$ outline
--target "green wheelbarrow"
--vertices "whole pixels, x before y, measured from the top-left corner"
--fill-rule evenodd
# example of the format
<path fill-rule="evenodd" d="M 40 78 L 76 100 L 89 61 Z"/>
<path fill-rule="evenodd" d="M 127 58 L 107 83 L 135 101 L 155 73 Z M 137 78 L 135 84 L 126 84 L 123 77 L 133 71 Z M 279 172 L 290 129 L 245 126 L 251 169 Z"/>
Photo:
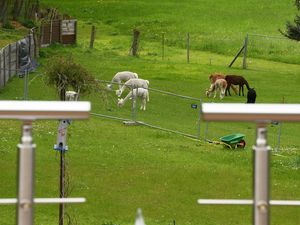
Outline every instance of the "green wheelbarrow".
<path fill-rule="evenodd" d="M 237 133 L 235 134 L 227 135 L 220 138 L 220 141 L 225 145 L 231 148 L 231 149 L 240 148 L 245 148 L 246 144 L 245 140 L 244 139 L 245 135 L 243 134 Z"/>

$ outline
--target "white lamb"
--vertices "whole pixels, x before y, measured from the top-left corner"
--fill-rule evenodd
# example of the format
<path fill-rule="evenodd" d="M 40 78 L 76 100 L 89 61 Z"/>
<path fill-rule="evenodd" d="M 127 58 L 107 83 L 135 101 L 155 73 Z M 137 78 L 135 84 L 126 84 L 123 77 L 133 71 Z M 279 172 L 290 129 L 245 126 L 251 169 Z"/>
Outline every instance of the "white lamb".
<path fill-rule="evenodd" d="M 124 71 L 116 73 L 114 77 L 112 78 L 111 83 L 107 85 L 107 89 L 110 90 L 112 90 L 113 83 L 117 83 L 119 85 L 119 89 L 121 89 L 122 85 L 122 82 L 125 82 L 129 80 L 130 79 L 134 78 L 138 78 L 138 74 L 133 72 L 127 71 Z"/>
<path fill-rule="evenodd" d="M 220 93 L 220 99 L 223 99 L 225 95 L 225 92 L 227 87 L 227 83 L 225 79 L 218 79 L 210 86 L 209 90 L 206 91 L 206 96 L 209 97 L 211 96 L 212 92 L 214 92 L 214 99 L 216 96 L 218 90 Z"/>
<path fill-rule="evenodd" d="M 129 88 L 131 90 L 133 88 L 143 88 L 148 89 L 149 83 L 149 81 L 148 80 L 140 79 L 131 79 L 127 81 L 126 81 L 120 89 L 116 91 L 116 94 L 119 98 L 123 92 L 126 89 L 124 88 Z"/>
<path fill-rule="evenodd" d="M 136 104 L 136 99 L 138 96 L 141 100 L 141 105 L 140 110 L 146 110 L 146 104 L 147 100 L 149 103 L 149 93 L 147 89 L 143 88 L 136 88 L 134 89 L 128 93 L 128 95 L 123 99 L 118 99 L 118 106 L 121 107 L 125 104 L 127 100 L 134 98 L 134 104 L 133 102 L 134 109 Z"/>
<path fill-rule="evenodd" d="M 79 96 L 78 97 L 78 93 L 74 91 L 66 91 L 65 96 L 65 100 L 68 101 L 77 101 Z"/>

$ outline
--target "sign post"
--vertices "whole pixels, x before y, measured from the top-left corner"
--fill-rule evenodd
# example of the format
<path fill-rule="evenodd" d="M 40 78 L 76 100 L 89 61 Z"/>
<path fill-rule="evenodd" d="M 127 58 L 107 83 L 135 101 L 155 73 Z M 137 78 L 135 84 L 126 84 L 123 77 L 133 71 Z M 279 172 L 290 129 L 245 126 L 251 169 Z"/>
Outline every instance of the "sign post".
<path fill-rule="evenodd" d="M 89 102 L 78 102 L 34 101 L 0 101 L 0 119 L 15 119 L 23 121 L 21 142 L 18 146 L 19 151 L 18 158 L 19 165 L 18 166 L 18 199 L 0 199 L 0 204 L 17 204 L 17 225 L 32 225 L 34 220 L 34 214 L 33 205 L 37 203 L 43 203 L 47 204 L 52 203 L 76 203 L 85 202 L 85 198 L 77 198 L 67 199 L 63 198 L 45 199 L 34 199 L 34 175 L 35 165 L 34 161 L 35 149 L 35 145 L 32 138 L 32 122 L 36 120 L 45 119 L 54 119 L 54 120 L 67 118 L 72 119 L 88 119 L 89 113 L 91 107 Z"/>

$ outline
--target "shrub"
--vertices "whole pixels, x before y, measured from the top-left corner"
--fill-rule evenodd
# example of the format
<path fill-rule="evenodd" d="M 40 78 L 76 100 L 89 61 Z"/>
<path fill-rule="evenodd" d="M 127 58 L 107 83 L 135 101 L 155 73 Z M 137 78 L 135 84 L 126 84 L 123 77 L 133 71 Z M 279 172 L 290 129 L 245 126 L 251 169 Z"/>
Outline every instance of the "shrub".
<path fill-rule="evenodd" d="M 79 64 L 75 62 L 72 57 L 52 57 L 47 61 L 46 70 L 46 82 L 48 85 L 55 86 L 60 96 L 60 100 L 64 100 L 66 90 L 71 87 L 75 91 L 81 93 L 79 94 L 89 93 L 92 91 L 98 91 L 100 88 L 97 82 L 93 76 L 89 74 L 87 70 Z"/>

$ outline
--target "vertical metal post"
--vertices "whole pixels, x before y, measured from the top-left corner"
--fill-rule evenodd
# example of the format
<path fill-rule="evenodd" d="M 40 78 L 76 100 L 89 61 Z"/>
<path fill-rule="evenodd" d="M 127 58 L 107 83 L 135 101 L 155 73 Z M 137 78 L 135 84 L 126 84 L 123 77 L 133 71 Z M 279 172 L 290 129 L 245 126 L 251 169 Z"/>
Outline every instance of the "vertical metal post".
<path fill-rule="evenodd" d="M 165 44 L 165 34 L 163 31 L 162 36 L 162 60 L 164 60 L 165 52 L 164 46 Z"/>
<path fill-rule="evenodd" d="M 253 219 L 254 225 L 269 225 L 269 209 L 270 211 L 269 202 L 269 182 L 270 184 L 269 177 L 269 162 L 270 148 L 267 143 L 267 131 L 266 124 L 260 122 L 257 126 L 257 134 L 256 144 L 253 148 L 254 152 L 254 175 L 253 179 L 254 183 L 254 190 Z"/>
<path fill-rule="evenodd" d="M 281 132 L 282 122 L 279 122 L 278 125 L 277 140 L 276 152 L 277 151 L 281 150 L 280 149 L 281 134 Z M 284 105 L 285 100 L 284 96 L 283 95 L 282 102 Z"/>
<path fill-rule="evenodd" d="M 198 122 L 198 126 L 197 135 L 197 139 L 200 140 L 200 130 L 201 120 L 201 116 L 202 110 L 201 109 L 202 103 L 202 99 L 200 99 L 199 103 L 199 107 Z"/>
<path fill-rule="evenodd" d="M 35 144 L 32 143 L 32 126 L 31 121 L 24 121 L 22 129 L 21 143 L 17 145 L 19 149 L 18 154 L 19 159 L 18 178 L 18 193 L 17 216 L 17 225 L 33 225 L 33 204 L 34 182 L 34 154 Z"/>
<path fill-rule="evenodd" d="M 135 110 L 136 106 L 136 101 L 135 103 L 136 99 L 135 101 L 134 91 L 134 87 L 132 85 L 131 89 L 132 97 L 132 121 L 136 121 L 136 108 Z"/>
<path fill-rule="evenodd" d="M 24 98 L 23 96 L 24 100 L 27 100 L 28 96 L 28 70 L 26 67 L 24 74 Z"/>
<path fill-rule="evenodd" d="M 208 121 L 206 121 L 206 128 L 204 137 L 204 141 L 208 140 L 207 139 L 208 131 Z"/>
<path fill-rule="evenodd" d="M 15 45 L 16 45 L 16 53 L 15 51 L 16 57 L 15 59 L 16 65 L 15 69 L 16 67 L 16 73 L 18 76 L 19 70 L 18 72 L 19 66 L 19 47 L 18 40 Z"/>
<path fill-rule="evenodd" d="M 247 55 L 248 41 L 248 33 L 245 38 L 244 45 L 244 50 L 243 65 L 243 69 L 246 69 L 247 67 Z"/>
<path fill-rule="evenodd" d="M 190 61 L 190 35 L 191 34 L 187 33 L 187 63 L 191 62 Z"/>

